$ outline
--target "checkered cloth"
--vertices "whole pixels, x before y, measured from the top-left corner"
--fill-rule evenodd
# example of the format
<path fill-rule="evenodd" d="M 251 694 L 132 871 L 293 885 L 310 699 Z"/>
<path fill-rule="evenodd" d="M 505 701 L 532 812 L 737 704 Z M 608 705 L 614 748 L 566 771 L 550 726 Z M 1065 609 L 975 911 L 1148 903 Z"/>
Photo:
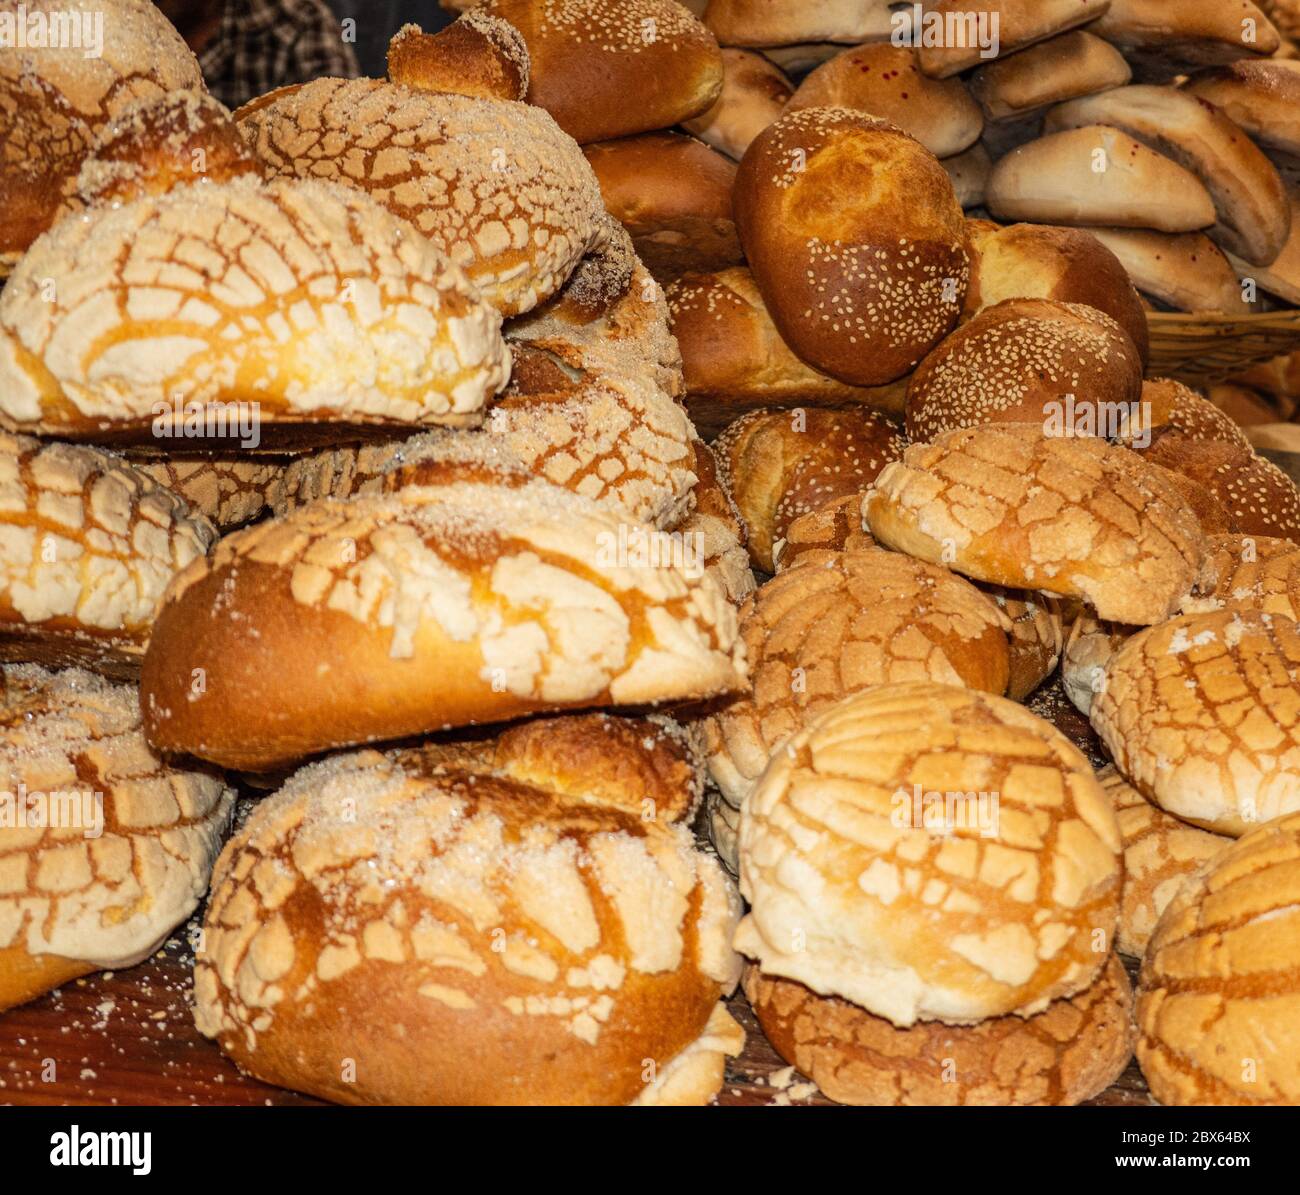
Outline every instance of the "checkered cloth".
<path fill-rule="evenodd" d="M 278 87 L 299 83 L 323 76 L 354 77 L 358 74 L 357 59 L 350 45 L 343 41 L 341 23 L 322 0 L 228 0 L 217 37 L 198 56 L 210 93 L 233 110 L 252 99 Z"/>

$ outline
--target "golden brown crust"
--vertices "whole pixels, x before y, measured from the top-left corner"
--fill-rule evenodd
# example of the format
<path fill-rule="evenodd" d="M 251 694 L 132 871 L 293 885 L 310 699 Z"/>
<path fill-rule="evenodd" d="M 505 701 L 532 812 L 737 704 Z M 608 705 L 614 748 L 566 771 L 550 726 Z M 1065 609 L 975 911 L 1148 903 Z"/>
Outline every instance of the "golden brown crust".
<path fill-rule="evenodd" d="M 754 139 L 736 175 L 735 210 L 740 236 L 755 279 L 781 336 L 796 354 L 816 368 L 854 385 L 880 385 L 902 376 L 951 329 L 960 311 L 968 280 L 962 212 L 945 171 L 915 140 L 883 121 L 845 109 L 811 108 L 789 113 Z"/>
<path fill-rule="evenodd" d="M 1191 0 L 1172 6 L 1165 0 L 1113 0 L 1092 29 L 1133 57 L 1155 56 L 1170 63 L 1170 69 L 1186 70 L 1187 64 L 1211 64 L 1229 62 L 1253 55 L 1270 56 L 1279 48 L 1280 40 L 1276 29 L 1260 8 L 1249 0 Z"/>
<path fill-rule="evenodd" d="M 1137 289 L 1176 309 L 1188 312 L 1210 312 L 1243 316 L 1249 313 L 1236 272 L 1222 251 L 1204 233 L 1171 234 L 1136 228 L 1094 228 L 1089 230 L 1120 259 Z"/>
<path fill-rule="evenodd" d="M 1147 378 L 1142 383 L 1142 426 L 1125 426 L 1115 438 L 1117 442 L 1133 448 L 1135 440 L 1167 429 L 1193 440 L 1219 441 L 1249 450 L 1250 442 L 1238 424 L 1220 409 L 1183 383 L 1169 378 Z"/>
<path fill-rule="evenodd" d="M 1300 72 L 1294 60 L 1259 60 L 1243 58 L 1226 65 L 1196 74 L 1185 85 L 1186 90 L 1212 103 L 1267 149 L 1294 156 L 1300 155 Z"/>
<path fill-rule="evenodd" d="M 824 553 L 866 550 L 877 546 L 863 522 L 862 513 L 863 492 L 854 492 L 822 504 L 818 508 L 791 521 L 783 537 L 774 544 L 773 551 L 775 571 L 780 573 L 791 567 L 807 553 L 817 553 L 819 559 L 825 559 Z"/>
<path fill-rule="evenodd" d="M 416 750 L 345 755 L 302 770 L 277 794 L 262 801 L 219 860 L 196 969 L 196 1023 L 243 1067 L 261 1078 L 346 1103 L 467 1104 L 624 1104 L 632 1101 L 709 1028 L 719 998 L 733 986 L 740 968 L 728 941 L 739 910 L 735 893 L 714 860 L 696 849 L 687 830 L 498 775 L 462 772 Z"/>
<path fill-rule="evenodd" d="M 390 40 L 387 56 L 388 76 L 393 83 L 424 91 L 447 92 L 490 99 L 523 101 L 528 91 L 530 62 L 527 48 L 519 31 L 505 21 L 484 12 L 469 12 L 435 34 L 425 34 L 418 25 L 406 24 Z"/>
<path fill-rule="evenodd" d="M 735 946 L 769 973 L 800 981 L 821 994 L 841 996 L 901 1027 L 923 1019 L 965 1024 L 1011 1013 L 1028 1016 L 1092 984 L 1108 956 L 1120 897 L 1120 840 L 1113 813 L 1084 756 L 1049 724 L 1007 699 L 967 689 L 918 683 L 882 686 L 843 700 L 788 742 L 746 800 L 740 839 L 741 891 L 752 907 L 736 932 Z"/>
<path fill-rule="evenodd" d="M 888 36 L 891 28 L 887 13 L 871 0 L 822 0 L 817 3 L 774 3 L 770 0 L 710 0 L 705 15 L 705 22 L 724 46 L 786 47 L 796 52 L 811 51 L 816 43 L 837 43 L 858 44 Z M 828 53 L 834 53 L 837 47 L 829 46 Z"/>
<path fill-rule="evenodd" d="M 931 444 L 909 446 L 900 462 L 887 466 L 868 495 L 864 512 L 872 535 L 885 544 L 981 580 L 1086 600 L 1104 618 L 1146 625 L 1162 621 L 1174 613 L 1204 576 L 1206 545 L 1195 516 L 1178 491 L 1134 453 L 1092 437 L 1046 437 L 1038 424 L 992 424 L 945 433 Z"/>
<path fill-rule="evenodd" d="M 1218 580 L 1210 599 L 1226 608 L 1250 609 L 1300 620 L 1300 547 L 1292 540 L 1235 533 L 1212 536 L 1209 541 L 1209 565 Z"/>
<path fill-rule="evenodd" d="M 1154 1097 L 1166 1105 L 1296 1105 L 1300 1100 L 1300 1027 L 1296 998 L 1300 956 L 1300 816 L 1293 815 L 1260 828 L 1215 855 L 1184 884 L 1162 916 L 1148 948 L 1137 995 L 1138 1059 Z"/>
<path fill-rule="evenodd" d="M 1125 84 L 1131 80 L 1131 71 L 1122 54 L 1107 42 L 1087 31 L 1079 30 L 1052 38 L 1024 51 L 979 67 L 971 76 L 970 90 L 983 108 L 988 119 L 994 121 L 1021 119 L 1053 104 Z"/>
<path fill-rule="evenodd" d="M 741 611 L 740 632 L 750 670 L 750 690 L 721 705 L 704 725 L 711 777 L 727 798 L 737 807 L 784 741 L 848 695 L 890 683 L 923 680 L 1004 694 L 1010 677 L 1009 620 L 991 599 L 947 569 L 874 548 L 836 553 L 820 552 L 785 570 L 758 589 Z"/>
<path fill-rule="evenodd" d="M 1037 0 L 1028 6 L 1013 0 L 938 0 L 930 9 L 942 18 L 982 14 L 986 21 L 996 21 L 998 34 L 997 54 L 1005 55 L 1090 22 L 1106 11 L 1110 0 Z M 956 44 L 947 44 L 947 38 L 934 45 L 923 45 L 920 54 L 921 65 L 926 74 L 939 78 L 946 78 L 985 61 L 985 54 L 974 40 L 958 38 Z"/>
<path fill-rule="evenodd" d="M 1011 589 L 984 583 L 976 587 L 991 598 L 1010 623 L 1008 636 L 1010 672 L 1005 696 L 1022 702 L 1039 687 L 1055 670 L 1061 658 L 1064 640 L 1064 632 L 1060 601 L 1037 592 Z"/>
<path fill-rule="evenodd" d="M 1054 1001 L 1043 1011 L 1027 1018 L 1006 1015 L 961 1028 L 927 1021 L 902 1029 L 839 998 L 820 996 L 798 982 L 761 975 L 757 967 L 747 967 L 743 986 L 763 1030 L 780 1055 L 814 1081 L 825 1095 L 841 1103 L 870 1106 L 1073 1106 L 1096 1096 L 1116 1079 L 1132 1056 L 1135 1036 L 1132 989 L 1121 961 L 1113 955 L 1096 982 L 1071 998 Z"/>
<path fill-rule="evenodd" d="M 1300 630 L 1292 619 L 1255 610 L 1230 608 L 1206 613 L 1184 615 L 1133 636 L 1111 658 L 1089 719 L 1125 778 L 1144 795 L 1177 817 L 1218 833 L 1239 837 L 1256 825 L 1300 808 Z"/>
<path fill-rule="evenodd" d="M 941 164 L 948 174 L 959 202 L 964 210 L 985 205 L 987 183 L 992 170 L 993 162 L 991 155 L 982 142 L 978 142 L 966 152 L 943 160 Z"/>
<path fill-rule="evenodd" d="M 681 122 L 687 131 L 738 162 L 754 138 L 764 129 L 780 117 L 795 88 L 782 70 L 764 55 L 737 48 L 724 48 L 721 52 L 723 71 L 722 89 L 716 102 L 700 115 Z"/>

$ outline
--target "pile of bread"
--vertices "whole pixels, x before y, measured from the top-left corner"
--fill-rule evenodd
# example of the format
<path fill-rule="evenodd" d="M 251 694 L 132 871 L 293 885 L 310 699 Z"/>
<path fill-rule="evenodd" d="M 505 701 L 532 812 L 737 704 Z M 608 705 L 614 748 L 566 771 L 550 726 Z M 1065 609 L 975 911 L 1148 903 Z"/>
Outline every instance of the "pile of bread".
<path fill-rule="evenodd" d="M 1219 407 L 1175 381 L 1145 378 L 1145 307 L 1116 253 L 1080 228 L 967 220 L 952 159 L 976 143 L 993 90 L 955 77 L 971 65 L 876 41 L 892 29 L 888 4 L 709 4 L 702 20 L 672 0 L 486 0 L 437 35 L 401 30 L 384 80 L 315 79 L 228 112 L 204 93 L 194 57 L 147 0 L 111 0 L 102 58 L 0 50 L 0 236 L 10 274 L 0 299 L 0 637 L 5 715 L 0 731 L 0 1009 L 148 956 L 206 900 L 194 974 L 195 1021 L 241 1068 L 266 1081 L 344 1103 L 709 1103 L 745 1040 L 727 1005 L 739 983 L 772 1045 L 834 1099 L 851 1103 L 1080 1103 L 1107 1088 L 1134 1053 L 1162 1103 L 1300 1103 L 1300 1014 L 1287 980 L 1300 958 L 1300 494 Z M 1004 68 L 1044 44 L 1108 5 L 1001 4 Z M 1058 672 L 1114 763 L 1103 772 L 1026 703 Z M 1232 205 L 1211 233 L 1257 234 L 1256 218 Z M 1137 998 L 1116 952 L 1145 957 Z M 782 79 L 824 59 L 795 92 Z"/>

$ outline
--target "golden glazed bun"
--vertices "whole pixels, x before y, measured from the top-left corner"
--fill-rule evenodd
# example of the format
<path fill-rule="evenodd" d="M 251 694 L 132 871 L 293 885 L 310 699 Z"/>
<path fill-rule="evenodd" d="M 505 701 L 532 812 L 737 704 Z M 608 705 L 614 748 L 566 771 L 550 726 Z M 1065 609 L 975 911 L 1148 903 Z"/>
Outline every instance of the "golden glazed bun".
<path fill-rule="evenodd" d="M 1255 825 L 1300 809 L 1300 631 L 1292 619 L 1251 609 L 1228 608 L 1207 613 L 1185 615 L 1133 636 L 1112 656 L 1090 712 L 1091 721 L 1123 776 L 1141 792 L 1171 814 L 1216 833 L 1239 836 Z"/>
<path fill-rule="evenodd" d="M 657 132 L 585 145 L 583 152 L 597 177 L 605 207 L 630 233 L 636 253 L 654 277 L 665 283 L 686 272 L 722 269 L 739 264 L 743 259 L 732 212 L 732 192 L 737 168 L 732 161 L 695 139 L 674 132 Z"/>
<path fill-rule="evenodd" d="M 1112 319 L 1094 307 L 1045 299 L 1015 298 L 985 308 L 929 352 L 908 381 L 905 427 L 910 441 L 928 442 L 943 432 L 995 422 L 1033 423 L 1055 434 L 1107 435 L 1108 413 L 1136 404 L 1142 393 L 1142 361 L 1129 335 Z"/>
<path fill-rule="evenodd" d="M 1127 84 L 1131 78 L 1131 71 L 1122 54 L 1107 42 L 1089 32 L 1078 30 L 1048 40 L 1024 51 L 979 67 L 971 76 L 970 89 L 990 121 L 1019 120 L 1056 103 Z"/>
<path fill-rule="evenodd" d="M 699 116 L 683 121 L 682 125 L 687 131 L 738 162 L 754 138 L 769 125 L 779 119 L 794 91 L 791 82 L 777 65 L 761 54 L 741 49 L 726 48 L 721 51 L 723 68 L 723 86 L 717 101 Z"/>
<path fill-rule="evenodd" d="M 149 0 L 29 0 L 22 7 L 27 16 L 60 17 L 82 30 L 85 19 L 99 22 L 103 52 L 91 57 L 82 48 L 18 48 L 11 41 L 0 55 L 0 142 L 6 147 L 0 173 L 0 279 L 5 276 L 36 237 L 49 228 L 92 143 L 104 124 L 136 100 L 204 86 L 199 64 L 176 30 Z"/>
<path fill-rule="evenodd" d="M 924 1021 L 903 1029 L 838 997 L 818 995 L 801 983 L 767 976 L 754 967 L 747 968 L 743 986 L 766 1037 L 782 1057 L 812 1079 L 825 1095 L 843 1104 L 870 1106 L 1073 1106 L 1096 1096 L 1118 1079 L 1132 1055 L 1135 1036 L 1132 987 L 1119 959 L 1112 955 L 1097 982 L 1071 998 L 1053 1001 L 1045 1010 L 1030 1017 L 1003 1016 L 960 1027 Z"/>
<path fill-rule="evenodd" d="M 864 513 L 871 533 L 882 543 L 981 580 L 1085 600 L 1102 618 L 1145 625 L 1161 622 L 1175 613 L 1203 576 L 1207 546 L 1192 509 L 1172 485 L 1134 453 L 1090 436 L 1046 436 L 1039 424 L 992 424 L 944 433 L 932 443 L 908 447 L 902 460 L 886 467 L 866 499 Z"/>
<path fill-rule="evenodd" d="M 275 795 L 261 802 L 219 860 L 196 971 L 196 1024 L 243 1068 L 262 1079 L 344 1103 L 429 1105 L 706 1103 L 721 1086 L 725 1055 L 739 1053 L 744 1035 L 717 1002 L 737 981 L 739 965 L 729 940 L 740 909 L 734 890 L 713 858 L 696 849 L 688 830 L 590 799 L 577 799 L 543 769 L 526 781 L 482 766 L 458 766 L 418 749 L 346 754 L 301 770 Z"/>
<path fill-rule="evenodd" d="M 1203 233 L 1169 234 L 1149 230 L 1093 227 L 1089 231 L 1120 260 L 1137 289 L 1180 311 L 1245 315 L 1249 313 L 1237 274 L 1223 252 Z"/>
<path fill-rule="evenodd" d="M 239 769 L 264 770 L 326 749 L 550 710 L 704 697 L 737 689 L 745 674 L 736 645 L 736 613 L 716 583 L 663 545 L 652 529 L 542 481 L 523 482 L 487 460 L 445 466 L 444 476 L 385 495 L 319 501 L 220 540 L 214 555 L 178 575 L 158 618 L 142 673 L 142 702 L 151 741 L 165 751 L 185 752 Z"/>
<path fill-rule="evenodd" d="M 854 109 L 887 120 L 912 136 L 937 157 L 948 157 L 965 151 L 977 141 L 984 125 L 980 109 L 960 80 L 933 80 L 920 71 L 917 50 L 884 42 L 853 47 L 815 69 L 802 82 L 787 106 L 787 112 L 813 107 Z"/>
<path fill-rule="evenodd" d="M 1142 958 L 1159 918 L 1188 877 L 1231 842 L 1230 838 L 1191 826 L 1149 802 L 1110 765 L 1098 773 L 1098 779 L 1113 804 L 1124 845 L 1124 876 L 1116 945 L 1122 953 Z"/>
<path fill-rule="evenodd" d="M 39 441 L 0 433 L 0 659 L 34 660 L 49 665 L 78 663 L 117 675 L 137 672 L 155 615 L 170 577 L 204 555 L 217 536 L 205 518 L 190 511 L 178 496 L 120 458 L 94 448 Z"/>
<path fill-rule="evenodd" d="M 819 559 L 827 559 L 830 553 L 860 551 L 878 546 L 865 527 L 862 516 L 862 493 L 854 492 L 825 503 L 792 521 L 781 539 L 773 545 L 775 572 L 787 570 L 807 554 L 816 554 Z"/>
<path fill-rule="evenodd" d="M 985 221 L 967 219 L 968 247 L 971 260 L 971 279 L 966 298 L 964 315 L 971 315 L 1009 299 L 1045 299 L 1064 303 L 1088 305 L 1112 317 L 1132 340 L 1144 365 L 1148 355 L 1148 327 L 1146 314 L 1121 261 L 1087 230 L 1032 224 L 1016 224 L 1004 227 Z"/>
<path fill-rule="evenodd" d="M 235 794 L 213 775 L 165 767 L 149 752 L 142 734 L 135 686 L 114 684 L 77 668 L 50 673 L 34 665 L 6 665 L 1 686 L 4 730 L 0 740 L 0 786 L 11 799 L 21 792 L 28 801 L 22 813 L 12 807 L 0 829 L 0 873 L 6 877 L 0 900 L 0 1010 L 22 1003 L 79 976 L 131 966 L 150 956 L 199 904 L 232 813 Z"/>
<path fill-rule="evenodd" d="M 1295 1105 L 1300 1103 L 1300 998 L 1293 977 L 1300 966 L 1300 816 L 1294 815 L 1260 828 L 1215 855 L 1184 884 L 1159 921 L 1144 962 L 1137 999 L 1138 1059 L 1153 1096 L 1165 1105 Z"/>
<path fill-rule="evenodd" d="M 560 127 L 581 144 L 668 127 L 706 111 L 720 95 L 723 73 L 720 52 L 712 33 L 687 9 L 671 0 L 486 0 L 479 10 L 507 21 L 522 33 L 531 62 L 528 102 L 550 112 Z"/>
<path fill-rule="evenodd" d="M 966 686 L 1002 695 L 1010 676 L 1008 637 L 1010 623 L 993 601 L 947 569 L 870 547 L 841 553 L 824 552 L 793 565 L 759 588 L 741 611 L 740 632 L 750 670 L 750 691 L 724 703 L 705 725 L 710 775 L 725 797 L 737 807 L 787 739 L 845 696 L 890 683 L 916 680 Z"/>
<path fill-rule="evenodd" d="M 946 22 L 955 19 L 968 29 L 971 18 L 980 20 L 997 38 L 994 50 L 997 55 L 1005 55 L 1090 22 L 1106 10 L 1110 0 L 1036 0 L 1028 5 L 1020 0 L 937 0 L 926 6 L 926 15 Z M 943 37 L 932 45 L 922 45 L 920 56 L 922 70 L 933 77 L 945 78 L 988 61 L 977 39 Z"/>
<path fill-rule="evenodd" d="M 815 408 L 784 411 L 755 410 L 732 423 L 715 443 L 721 480 L 737 507 L 744 524 L 750 556 L 756 568 L 767 573 L 775 571 L 774 549 L 794 520 L 841 496 L 863 492 L 887 464 L 902 457 L 906 442 L 898 425 L 876 412 L 867 409 L 825 410 Z"/>
<path fill-rule="evenodd" d="M 757 285 L 784 340 L 800 358 L 820 370 L 854 385 L 880 385 L 904 375 L 956 322 L 969 280 L 962 212 L 945 171 L 916 141 L 887 122 L 844 108 L 809 108 L 787 114 L 755 139 L 741 163 L 736 180 L 735 213 L 742 243 Z"/>
<path fill-rule="evenodd" d="M 193 185 L 63 221 L 32 247 L 0 296 L 0 422 L 6 429 L 69 437 L 153 438 L 156 422 L 173 435 L 189 404 L 241 403 L 240 415 L 256 419 L 260 441 L 310 433 L 314 424 L 418 425 L 478 423 L 485 400 L 506 383 L 510 358 L 499 333 L 499 316 L 429 242 L 360 191 L 327 183 L 241 179 L 229 183 Z"/>
<path fill-rule="evenodd" d="M 468 275 L 486 300 L 507 316 L 527 311 L 557 291 L 586 252 L 604 242 L 600 191 L 577 146 L 544 111 L 528 105 L 448 94 L 429 94 L 377 80 L 319 79 L 300 87 L 284 89 L 241 109 L 235 116 L 245 137 L 273 174 L 294 178 L 328 179 L 362 189 L 398 216 L 411 222 Z"/>
<path fill-rule="evenodd" d="M 1114 815 L 1082 754 L 1049 724 L 1005 698 L 942 685 L 919 683 L 877 687 L 836 704 L 786 744 L 747 799 L 740 835 L 741 891 L 752 907 L 735 934 L 736 949 L 756 960 L 766 974 L 797 980 L 822 995 L 843 997 L 902 1028 L 924 1019 L 960 1024 L 1013 1013 L 1026 1017 L 1090 986 L 1107 963 L 1119 900 L 1121 847 Z"/>
<path fill-rule="evenodd" d="M 453 93 L 489 99 L 524 101 L 529 87 L 530 59 L 522 34 L 511 24 L 480 9 L 467 13 L 437 33 L 427 34 L 416 24 L 405 24 L 390 41 L 387 54 L 388 76 L 393 83 L 425 91 Z"/>

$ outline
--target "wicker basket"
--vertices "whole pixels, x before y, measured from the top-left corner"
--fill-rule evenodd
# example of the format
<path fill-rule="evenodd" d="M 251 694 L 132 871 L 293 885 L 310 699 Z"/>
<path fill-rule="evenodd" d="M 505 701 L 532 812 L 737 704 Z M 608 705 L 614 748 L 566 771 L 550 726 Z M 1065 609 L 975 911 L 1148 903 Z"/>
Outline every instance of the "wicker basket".
<path fill-rule="evenodd" d="M 1255 364 L 1300 348 L 1300 310 L 1289 309 L 1243 317 L 1207 314 L 1148 313 L 1150 356 L 1147 374 L 1154 377 L 1169 376 L 1197 386 L 1205 386 L 1223 380 Z"/>

